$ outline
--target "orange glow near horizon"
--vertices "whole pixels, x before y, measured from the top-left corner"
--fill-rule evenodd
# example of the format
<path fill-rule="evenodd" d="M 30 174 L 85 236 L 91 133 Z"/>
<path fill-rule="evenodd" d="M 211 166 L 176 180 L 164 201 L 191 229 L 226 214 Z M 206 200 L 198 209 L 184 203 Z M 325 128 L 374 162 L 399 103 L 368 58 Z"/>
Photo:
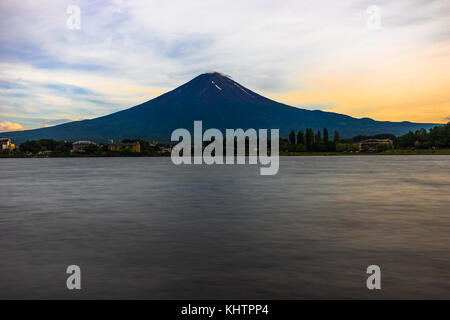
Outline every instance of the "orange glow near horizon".
<path fill-rule="evenodd" d="M 358 118 L 367 117 L 382 121 L 407 121 L 418 122 L 447 123 L 450 119 L 450 53 L 450 46 L 444 47 L 432 47 L 426 52 L 419 53 L 413 52 L 400 59 L 393 59 L 378 61 L 372 65 L 356 65 L 351 57 L 338 60 L 332 65 L 324 67 L 322 71 L 302 81 L 308 85 L 306 90 L 278 94 L 267 94 L 270 98 L 294 106 L 322 104 L 326 107 L 322 110 L 345 114 Z"/>

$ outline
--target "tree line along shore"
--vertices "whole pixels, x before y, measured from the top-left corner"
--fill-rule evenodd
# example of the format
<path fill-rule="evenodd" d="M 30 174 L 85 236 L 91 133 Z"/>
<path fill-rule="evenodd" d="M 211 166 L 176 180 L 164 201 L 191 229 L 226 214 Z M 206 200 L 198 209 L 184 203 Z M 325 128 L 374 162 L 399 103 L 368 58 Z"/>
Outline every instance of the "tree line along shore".
<path fill-rule="evenodd" d="M 450 122 L 442 126 L 437 126 L 428 130 L 422 129 L 399 136 L 391 134 L 380 134 L 368 136 L 360 135 L 354 137 L 350 139 L 341 139 L 338 131 L 333 132 L 332 139 L 327 128 L 315 132 L 310 128 L 296 132 L 294 130 L 290 132 L 288 139 L 281 139 L 280 150 L 282 155 L 294 155 L 327 154 L 331 153 L 344 154 L 450 154 Z"/>
<path fill-rule="evenodd" d="M 380 134 L 369 136 L 358 135 L 350 139 L 341 139 L 338 130 L 333 131 L 332 138 L 327 128 L 315 131 L 311 128 L 297 131 L 292 130 L 287 139 L 280 138 L 280 155 L 346 155 L 365 154 L 369 155 L 378 154 L 392 155 L 401 154 L 450 154 L 450 122 L 445 125 L 435 127 L 428 130 L 422 129 L 399 136 L 388 134 Z M 98 144 L 92 141 L 83 141 L 71 142 L 46 139 L 27 141 L 16 147 L 9 138 L 0 138 L 0 157 L 83 157 L 146 156 L 170 156 L 173 144 L 166 144 L 155 141 L 151 142 L 140 139 L 126 139 L 117 144 L 112 141 L 108 144 Z"/>

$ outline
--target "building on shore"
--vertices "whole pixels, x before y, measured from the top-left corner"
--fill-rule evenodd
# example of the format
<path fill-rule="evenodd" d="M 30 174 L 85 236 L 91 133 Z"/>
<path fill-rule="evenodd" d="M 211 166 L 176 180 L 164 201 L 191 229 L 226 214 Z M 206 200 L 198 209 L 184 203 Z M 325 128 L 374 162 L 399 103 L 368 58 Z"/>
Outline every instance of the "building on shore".
<path fill-rule="evenodd" d="M 139 142 L 130 143 L 126 143 L 116 144 L 112 141 L 111 142 L 108 146 L 108 151 L 115 152 L 120 152 L 127 151 L 135 153 L 140 153 L 141 151 L 141 147 Z"/>
<path fill-rule="evenodd" d="M 369 151 L 373 152 L 377 151 L 377 148 L 379 144 L 386 144 L 393 145 L 393 141 L 389 139 L 366 139 L 368 140 L 361 141 L 358 143 L 360 152 L 361 151 Z"/>
<path fill-rule="evenodd" d="M 15 149 L 15 145 L 12 143 L 11 139 L 7 138 L 0 138 L 0 151 L 11 151 Z"/>
<path fill-rule="evenodd" d="M 73 143 L 73 147 L 72 152 L 76 152 L 74 153 L 80 152 L 84 152 L 86 151 L 86 147 L 91 146 L 91 145 L 98 146 L 98 144 L 92 141 L 78 141 Z"/>
<path fill-rule="evenodd" d="M 170 154 L 172 151 L 172 147 L 169 147 L 164 146 L 160 147 L 160 148 L 158 152 L 160 154 Z"/>

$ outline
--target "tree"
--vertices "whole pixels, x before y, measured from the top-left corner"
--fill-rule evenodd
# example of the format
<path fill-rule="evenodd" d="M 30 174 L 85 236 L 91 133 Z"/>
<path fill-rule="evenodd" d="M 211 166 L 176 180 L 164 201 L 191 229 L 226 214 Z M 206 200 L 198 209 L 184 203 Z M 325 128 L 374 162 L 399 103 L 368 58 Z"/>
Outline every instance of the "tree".
<path fill-rule="evenodd" d="M 38 152 L 41 150 L 41 146 L 39 145 L 38 141 L 26 141 L 26 142 L 21 144 L 19 147 L 20 150 L 25 153 L 33 153 L 33 154 Z"/>
<path fill-rule="evenodd" d="M 413 132 L 411 131 L 407 132 L 409 133 L 403 135 L 399 137 L 399 146 L 402 148 L 414 147 L 415 145 L 415 136 Z"/>
<path fill-rule="evenodd" d="M 348 146 L 345 144 L 341 143 L 337 143 L 336 146 L 336 151 L 339 152 L 346 152 L 348 150 Z"/>
<path fill-rule="evenodd" d="M 59 148 L 66 148 L 65 143 L 66 145 L 66 142 L 58 141 L 56 141 L 52 139 L 41 139 L 39 140 L 31 141 L 27 141 L 19 146 L 19 148 L 22 152 L 27 153 L 37 153 L 41 151 L 54 151 L 58 146 L 58 145 L 62 146 Z"/>
<path fill-rule="evenodd" d="M 293 145 L 297 144 L 296 143 L 295 136 L 295 132 L 292 130 L 289 135 L 289 143 Z"/>
<path fill-rule="evenodd" d="M 339 152 L 354 152 L 359 150 L 359 147 L 356 145 L 349 143 L 337 143 L 336 146 L 336 151 Z"/>
<path fill-rule="evenodd" d="M 387 143 L 381 143 L 377 145 L 377 152 L 381 152 L 386 151 L 391 149 L 391 144 Z"/>
<path fill-rule="evenodd" d="M 335 143 L 338 143 L 340 140 L 340 136 L 338 131 L 336 129 L 334 132 L 334 136 L 333 138 Z"/>
<path fill-rule="evenodd" d="M 307 128 L 306 131 L 306 146 L 308 150 L 312 150 L 312 149 L 314 142 L 314 133 L 312 128 Z"/>
<path fill-rule="evenodd" d="M 295 147 L 295 151 L 298 152 L 306 152 L 307 150 L 305 144 L 297 144 Z"/>
<path fill-rule="evenodd" d="M 58 141 L 56 145 L 56 146 L 52 152 L 54 153 L 52 154 L 62 155 L 66 155 L 70 154 L 70 152 L 73 146 L 72 143 L 63 141 Z"/>
<path fill-rule="evenodd" d="M 325 127 L 323 130 L 323 140 L 326 145 L 328 144 L 329 137 L 328 134 L 328 129 Z"/>
<path fill-rule="evenodd" d="M 301 130 L 300 130 L 297 135 L 297 144 L 303 144 L 305 143 L 304 138 L 304 132 Z"/>
<path fill-rule="evenodd" d="M 315 142 L 316 144 L 320 144 L 322 141 L 321 135 L 321 131 L 319 130 L 318 130 L 315 137 Z"/>
<path fill-rule="evenodd" d="M 101 149 L 98 145 L 94 144 L 89 144 L 91 145 L 88 145 L 84 148 L 85 152 L 85 153 L 90 154 L 96 154 L 100 152 L 101 150 Z"/>
<path fill-rule="evenodd" d="M 428 133 L 425 129 L 418 130 L 415 132 L 410 131 L 407 133 L 397 138 L 399 148 L 426 148 L 435 147 L 446 148 L 450 147 L 450 122 L 443 126 L 438 126 L 431 128 Z"/>

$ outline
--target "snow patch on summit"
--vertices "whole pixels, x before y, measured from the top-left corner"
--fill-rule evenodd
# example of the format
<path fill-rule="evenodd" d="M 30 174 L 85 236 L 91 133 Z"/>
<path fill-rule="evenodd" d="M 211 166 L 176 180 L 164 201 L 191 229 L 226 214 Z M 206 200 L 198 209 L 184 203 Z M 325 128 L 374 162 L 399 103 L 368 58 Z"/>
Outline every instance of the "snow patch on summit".
<path fill-rule="evenodd" d="M 214 83 L 216 82 L 212 81 L 210 82 L 215 85 L 215 87 L 221 91 L 222 91 L 222 88 L 220 87 L 216 84 Z"/>
<path fill-rule="evenodd" d="M 233 84 L 240 89 L 245 93 L 248 95 L 250 95 L 246 90 L 236 83 Z"/>

